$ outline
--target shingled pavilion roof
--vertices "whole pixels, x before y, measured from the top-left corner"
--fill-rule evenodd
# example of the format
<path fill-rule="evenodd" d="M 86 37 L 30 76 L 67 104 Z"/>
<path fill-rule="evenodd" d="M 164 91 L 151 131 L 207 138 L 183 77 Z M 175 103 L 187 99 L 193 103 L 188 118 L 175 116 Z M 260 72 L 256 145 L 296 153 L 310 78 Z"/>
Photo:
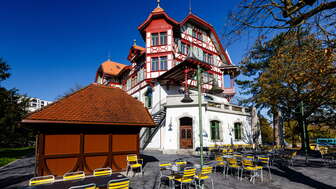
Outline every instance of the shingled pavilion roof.
<path fill-rule="evenodd" d="M 150 114 L 143 104 L 119 88 L 109 87 L 97 84 L 92 84 L 51 104 L 36 112 L 30 114 L 22 120 L 22 123 L 53 123 L 76 124 L 91 124 L 116 125 L 149 126 L 147 127 L 156 126 Z"/>

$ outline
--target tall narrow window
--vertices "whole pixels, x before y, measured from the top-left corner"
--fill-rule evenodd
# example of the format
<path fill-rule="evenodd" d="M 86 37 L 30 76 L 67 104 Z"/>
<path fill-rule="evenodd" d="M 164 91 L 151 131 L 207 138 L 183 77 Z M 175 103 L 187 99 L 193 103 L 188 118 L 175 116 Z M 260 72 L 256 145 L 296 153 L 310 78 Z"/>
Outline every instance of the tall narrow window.
<path fill-rule="evenodd" d="M 156 46 L 159 45 L 159 37 L 158 33 L 152 33 L 152 46 Z"/>
<path fill-rule="evenodd" d="M 214 64 L 213 57 L 213 55 L 209 54 L 208 55 L 208 63 L 212 65 Z"/>
<path fill-rule="evenodd" d="M 184 43 L 181 43 L 180 53 L 185 54 L 185 50 L 186 46 Z"/>
<path fill-rule="evenodd" d="M 160 45 L 166 45 L 167 43 L 167 32 L 161 32 L 160 35 Z"/>
<path fill-rule="evenodd" d="M 202 78 L 203 76 L 203 81 L 204 83 L 208 83 L 210 80 L 210 76 L 208 72 L 203 72 Z"/>
<path fill-rule="evenodd" d="M 235 140 L 241 140 L 242 131 L 241 130 L 241 123 L 237 122 L 235 123 L 234 124 L 234 132 Z"/>
<path fill-rule="evenodd" d="M 211 139 L 214 140 L 218 140 L 220 139 L 219 126 L 219 121 L 211 121 L 210 123 Z"/>
<path fill-rule="evenodd" d="M 149 87 L 145 93 L 145 106 L 148 108 L 152 108 L 152 89 Z"/>
<path fill-rule="evenodd" d="M 160 70 L 167 70 L 167 57 L 165 56 L 161 57 L 160 58 Z"/>
<path fill-rule="evenodd" d="M 152 60 L 151 71 L 158 71 L 159 70 L 158 67 L 159 66 L 158 63 L 158 57 L 153 57 Z"/>
<path fill-rule="evenodd" d="M 192 30 L 192 37 L 196 38 L 197 36 L 197 31 L 196 30 Z"/>

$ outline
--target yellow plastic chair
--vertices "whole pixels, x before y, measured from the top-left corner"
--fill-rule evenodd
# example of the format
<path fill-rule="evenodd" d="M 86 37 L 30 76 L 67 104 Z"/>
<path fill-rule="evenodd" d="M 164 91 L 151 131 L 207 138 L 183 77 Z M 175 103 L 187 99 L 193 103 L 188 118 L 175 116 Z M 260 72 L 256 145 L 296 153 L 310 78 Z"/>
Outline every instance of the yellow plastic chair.
<path fill-rule="evenodd" d="M 82 171 L 79 171 L 75 172 L 71 172 L 65 173 L 63 177 L 63 181 L 74 180 L 84 179 L 85 177 L 85 173 Z"/>
<path fill-rule="evenodd" d="M 223 158 L 222 156 L 216 156 L 215 158 L 215 162 L 216 162 L 214 166 L 215 168 L 215 172 L 217 172 L 217 167 L 222 167 L 223 169 L 223 173 L 225 176 L 226 168 L 226 163 Z"/>
<path fill-rule="evenodd" d="M 169 174 L 165 174 L 166 171 L 170 171 L 171 166 L 172 168 L 172 163 L 161 163 L 159 164 L 160 172 L 160 180 L 158 188 L 160 188 L 161 184 L 163 180 L 163 179 L 167 179 L 169 183 L 169 187 L 171 187 L 172 183 L 173 185 L 174 176 Z"/>
<path fill-rule="evenodd" d="M 55 179 L 56 178 L 52 175 L 48 175 L 46 176 L 34 177 L 29 180 L 29 186 L 33 186 L 45 184 L 50 184 L 54 183 Z"/>
<path fill-rule="evenodd" d="M 179 184 L 180 184 L 180 188 L 182 189 L 183 185 L 187 185 L 189 187 L 190 184 L 194 182 L 194 178 L 196 174 L 196 168 L 186 168 L 183 172 L 183 174 L 181 175 L 176 175 L 174 179 L 175 182 Z"/>
<path fill-rule="evenodd" d="M 177 161 L 176 160 L 175 165 L 180 166 L 187 165 L 187 162 L 185 161 Z"/>
<path fill-rule="evenodd" d="M 128 180 L 123 179 L 119 180 L 110 180 L 108 183 L 108 189 L 129 189 L 129 183 L 130 181 Z"/>
<path fill-rule="evenodd" d="M 97 189 L 96 184 L 92 183 L 90 184 L 83 185 L 77 186 L 73 186 L 68 189 L 96 189 L 96 187 Z"/>
<path fill-rule="evenodd" d="M 253 161 L 250 159 L 243 159 L 242 163 L 242 167 L 241 176 L 240 180 L 242 180 L 243 175 L 244 171 L 250 172 L 250 182 L 253 182 L 254 185 L 255 182 L 255 178 L 258 176 L 257 171 L 261 169 L 260 168 L 262 169 L 262 167 L 260 167 L 254 166 Z"/>
<path fill-rule="evenodd" d="M 112 169 L 110 168 L 98 168 L 94 170 L 93 175 L 96 176 L 104 176 L 111 175 L 112 173 Z"/>
<path fill-rule="evenodd" d="M 212 172 L 213 168 L 213 167 L 208 166 L 204 166 L 204 168 L 203 166 L 201 172 L 194 176 L 196 184 L 201 188 L 202 188 L 203 188 L 204 182 L 202 186 L 203 187 L 201 187 L 201 183 L 203 180 L 203 182 L 208 179 L 212 180 L 211 181 L 212 187 L 212 189 L 214 189 L 213 179 L 210 176 Z"/>
<path fill-rule="evenodd" d="M 228 158 L 227 161 L 228 165 L 227 166 L 226 172 L 227 171 L 226 175 L 228 175 L 228 173 L 229 169 L 233 170 L 237 170 L 237 178 L 239 178 L 239 175 L 241 167 L 238 163 L 237 159 L 233 158 Z"/>
<path fill-rule="evenodd" d="M 264 157 L 258 156 L 258 162 L 262 165 L 261 172 L 261 179 L 263 183 L 263 174 L 262 170 L 263 168 L 267 168 L 269 173 L 269 177 L 271 181 L 272 178 L 270 168 L 270 158 L 268 157 Z M 259 168 L 258 166 L 257 168 Z"/>
<path fill-rule="evenodd" d="M 138 159 L 138 156 L 135 154 L 129 154 L 131 155 L 127 155 L 127 174 L 126 172 L 127 176 L 130 168 L 131 169 L 133 173 L 133 176 L 135 176 L 136 172 L 133 170 L 139 169 L 143 176 L 143 174 L 144 174 L 142 166 L 143 165 L 143 161 L 142 159 Z"/>
<path fill-rule="evenodd" d="M 326 159 L 326 154 L 330 153 L 329 152 L 329 148 L 327 147 L 319 147 L 319 151 L 321 155 L 323 162 L 324 165 L 329 164 L 330 165 L 329 159 L 327 157 Z"/>

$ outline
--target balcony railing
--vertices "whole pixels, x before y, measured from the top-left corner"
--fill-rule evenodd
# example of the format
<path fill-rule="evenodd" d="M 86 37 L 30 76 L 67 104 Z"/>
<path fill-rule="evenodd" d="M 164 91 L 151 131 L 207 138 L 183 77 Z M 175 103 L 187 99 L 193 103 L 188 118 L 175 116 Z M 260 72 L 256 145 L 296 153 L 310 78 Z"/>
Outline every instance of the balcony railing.
<path fill-rule="evenodd" d="M 221 111 L 231 113 L 245 114 L 249 114 L 251 113 L 251 109 L 252 108 L 235 105 L 224 103 L 219 103 L 211 100 L 205 99 L 203 95 L 202 96 L 202 104 L 208 106 L 206 107 L 210 110 Z M 170 106 L 188 106 L 192 105 L 193 106 L 198 104 L 198 99 L 197 95 L 193 94 L 190 95 L 190 96 L 193 100 L 193 102 L 189 103 L 182 103 L 181 100 L 182 100 L 184 96 L 183 94 L 178 94 L 180 95 L 168 95 L 166 99 L 166 103 L 165 105 L 169 107 Z"/>

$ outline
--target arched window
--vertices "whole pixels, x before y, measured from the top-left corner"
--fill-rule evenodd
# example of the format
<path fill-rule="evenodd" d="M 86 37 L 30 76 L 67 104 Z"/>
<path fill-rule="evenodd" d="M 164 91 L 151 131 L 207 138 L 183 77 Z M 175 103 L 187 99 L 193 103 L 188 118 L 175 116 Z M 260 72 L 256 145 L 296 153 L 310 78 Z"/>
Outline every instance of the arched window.
<path fill-rule="evenodd" d="M 152 108 L 152 91 L 153 93 L 152 88 L 148 87 L 146 92 L 145 93 L 145 107 L 150 108 Z"/>
<path fill-rule="evenodd" d="M 234 124 L 234 132 L 235 140 L 241 140 L 242 138 L 242 130 L 241 126 L 242 128 L 242 123 L 238 122 L 237 122 L 235 123 Z"/>
<path fill-rule="evenodd" d="M 220 132 L 219 125 L 219 121 L 215 121 L 217 120 L 213 121 L 210 121 L 210 128 L 211 140 L 219 140 L 220 138 Z"/>

